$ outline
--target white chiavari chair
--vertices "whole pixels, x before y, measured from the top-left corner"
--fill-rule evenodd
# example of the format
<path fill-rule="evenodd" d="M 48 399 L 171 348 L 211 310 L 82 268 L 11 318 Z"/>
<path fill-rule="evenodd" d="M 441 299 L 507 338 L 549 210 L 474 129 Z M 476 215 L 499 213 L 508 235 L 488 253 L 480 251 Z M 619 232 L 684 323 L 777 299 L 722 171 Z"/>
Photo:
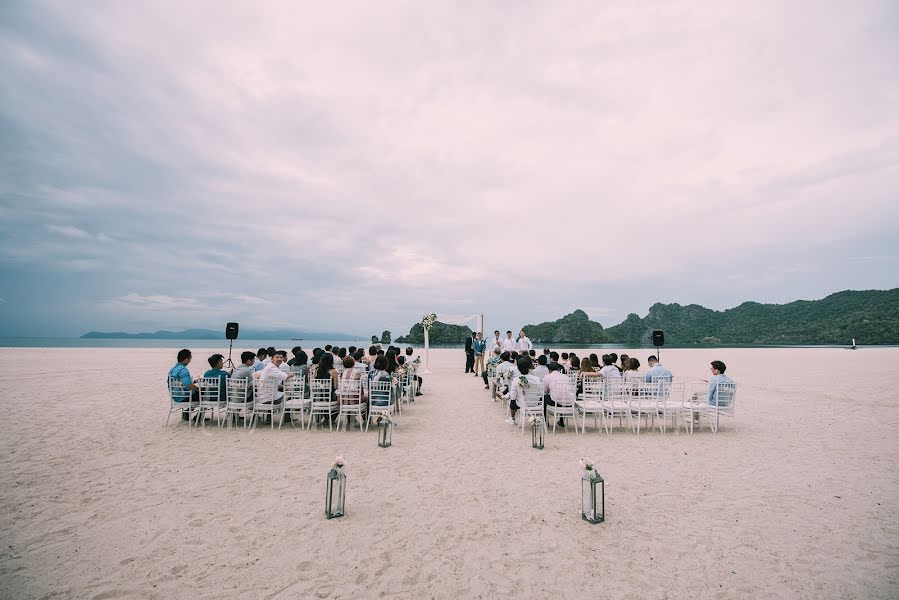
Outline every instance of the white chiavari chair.
<path fill-rule="evenodd" d="M 168 378 L 167 388 L 169 400 L 169 407 L 164 425 L 166 427 L 172 412 L 181 412 L 186 411 L 188 415 L 188 425 L 190 426 L 191 421 L 198 413 L 199 401 L 192 399 L 192 391 L 189 387 L 184 387 L 181 380 L 173 377 Z"/>
<path fill-rule="evenodd" d="M 362 380 L 353 378 L 347 379 L 342 377 L 339 382 L 338 392 L 339 410 L 337 431 L 340 431 L 341 424 L 347 430 L 350 417 L 357 419 L 360 427 L 360 431 L 367 430 L 367 422 L 365 418 L 367 403 L 362 396 Z"/>

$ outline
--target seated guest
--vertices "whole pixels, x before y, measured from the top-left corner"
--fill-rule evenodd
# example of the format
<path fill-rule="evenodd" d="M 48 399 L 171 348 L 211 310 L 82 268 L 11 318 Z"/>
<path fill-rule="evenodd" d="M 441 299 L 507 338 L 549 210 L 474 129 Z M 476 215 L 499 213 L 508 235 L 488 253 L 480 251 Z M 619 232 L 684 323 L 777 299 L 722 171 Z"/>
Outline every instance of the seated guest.
<path fill-rule="evenodd" d="M 714 406 L 728 406 L 731 398 L 726 398 L 722 396 L 721 400 L 718 399 L 718 388 L 719 384 L 728 383 L 735 383 L 732 379 L 724 374 L 726 370 L 726 365 L 722 361 L 716 360 L 711 362 L 711 368 L 712 376 L 709 380 L 708 399 L 708 404 Z"/>
<path fill-rule="evenodd" d="M 659 363 L 656 356 L 653 355 L 648 357 L 647 361 L 649 368 L 645 374 L 645 381 L 650 382 L 656 377 L 667 377 L 669 380 L 673 378 L 672 372 Z"/>
<path fill-rule="evenodd" d="M 577 392 L 579 393 L 583 391 L 583 383 L 586 378 L 600 377 L 599 371 L 595 370 L 590 359 L 586 358 L 580 362 L 580 370 L 578 374 Z"/>
<path fill-rule="evenodd" d="M 340 378 L 341 383 L 353 380 L 360 381 L 363 375 L 361 371 L 354 368 L 356 362 L 354 358 L 348 356 L 343 360 L 344 371 Z M 366 389 L 364 385 L 360 385 L 361 392 L 360 397 L 363 403 L 366 399 Z M 350 404 L 358 404 L 359 400 L 352 398 L 347 398 L 345 403 Z M 348 416 L 348 425 L 350 424 Z"/>
<path fill-rule="evenodd" d="M 247 400 L 252 399 L 253 395 L 253 388 L 252 384 L 254 371 L 253 367 L 256 356 L 252 351 L 245 351 L 240 355 L 241 364 L 236 367 L 231 375 L 231 380 L 244 379 L 247 381 Z"/>
<path fill-rule="evenodd" d="M 392 375 L 387 371 L 388 363 L 386 356 L 382 355 L 377 355 L 375 359 L 371 370 L 368 375 L 370 382 L 384 381 L 388 382 L 392 381 Z M 376 394 L 369 393 L 370 398 L 369 402 L 371 407 L 383 407 L 390 405 L 390 397 Z"/>
<path fill-rule="evenodd" d="M 543 351 L 543 355 L 546 356 L 547 360 L 547 366 L 551 361 L 551 350 L 548 348 L 544 348 Z"/>
<path fill-rule="evenodd" d="M 634 358 L 629 358 L 627 362 L 627 368 L 623 375 L 624 375 L 625 379 L 644 379 L 644 374 L 639 372 L 640 364 L 638 359 Z"/>
<path fill-rule="evenodd" d="M 598 371 L 601 367 L 597 354 L 593 353 L 592 352 L 589 356 L 590 361 L 595 371 Z"/>
<path fill-rule="evenodd" d="M 333 346 L 331 344 L 327 344 L 324 348 L 324 351 L 330 353 L 332 349 Z"/>
<path fill-rule="evenodd" d="M 331 400 L 336 401 L 339 382 L 339 375 L 337 370 L 334 366 L 334 354 L 330 352 L 325 352 L 320 356 L 319 361 L 312 378 L 317 381 L 330 379 L 331 385 Z M 336 418 L 339 413 L 339 406 L 332 410 L 331 416 L 332 420 Z M 319 415 L 319 422 L 326 422 L 325 415 Z"/>
<path fill-rule="evenodd" d="M 227 380 L 230 374 L 226 371 L 222 370 L 224 359 L 223 355 L 219 354 L 214 354 L 207 359 L 211 368 L 204 373 L 203 378 L 219 378 L 219 400 L 223 402 L 227 400 Z"/>
<path fill-rule="evenodd" d="M 264 348 L 259 348 L 256 355 L 256 359 L 254 362 L 254 371 L 261 371 L 265 366 L 264 362 L 268 357 L 267 350 Z"/>
<path fill-rule="evenodd" d="M 281 402 L 283 398 L 283 389 L 280 389 L 281 384 L 286 380 L 293 376 L 280 370 L 286 356 L 286 352 L 282 351 L 274 351 L 270 357 L 271 361 L 260 373 L 259 378 L 262 381 L 274 381 L 273 399 L 263 398 L 256 398 L 256 402 L 262 404 L 267 404 L 273 401 L 276 405 Z"/>
<path fill-rule="evenodd" d="M 510 417 L 506 419 L 505 423 L 514 425 L 516 422 L 516 414 L 520 406 L 525 404 L 526 399 L 524 389 L 520 383 L 520 377 L 525 377 L 527 382 L 527 386 L 537 390 L 542 389 L 543 382 L 534 375 L 529 373 L 531 361 L 526 356 L 522 356 L 518 360 L 516 367 L 518 375 L 511 380 L 511 388 L 509 393 L 510 405 Z"/>
<path fill-rule="evenodd" d="M 354 355 L 358 347 L 350 345 L 352 346 L 349 346 L 347 354 L 350 355 Z"/>
<path fill-rule="evenodd" d="M 528 355 L 530 358 L 532 363 L 536 364 L 537 361 L 537 357 L 536 352 L 533 348 L 528 351 Z"/>
<path fill-rule="evenodd" d="M 600 373 L 604 380 L 621 378 L 621 372 L 614 363 L 614 360 L 610 354 L 604 354 L 602 357 L 603 366 L 600 371 Z"/>
<path fill-rule="evenodd" d="M 550 365 L 550 372 L 543 380 L 544 406 L 544 417 L 546 417 L 546 405 L 554 406 L 559 405 L 566 406 L 570 406 L 574 401 L 572 390 L 568 376 L 562 373 L 558 364 Z M 565 427 L 563 418 L 560 416 L 558 422 L 558 426 Z"/>
<path fill-rule="evenodd" d="M 392 374 L 394 373 L 397 367 L 396 357 L 396 353 L 392 349 L 388 349 L 385 355 L 387 359 L 388 363 L 387 371 Z"/>
<path fill-rule="evenodd" d="M 374 361 L 377 355 L 377 348 L 373 345 L 368 348 L 368 355 L 362 360 L 367 363 L 371 366 Z"/>
<path fill-rule="evenodd" d="M 547 356 L 542 354 L 537 357 L 537 366 L 532 370 L 533 375 L 541 379 L 542 380 L 549 372 L 547 365 Z"/>
<path fill-rule="evenodd" d="M 187 349 L 181 349 L 177 355 L 177 363 L 169 371 L 167 377 L 167 386 L 169 379 L 178 379 L 183 387 L 190 390 L 190 401 L 197 401 L 199 397 L 199 392 L 197 386 L 193 384 L 191 375 L 186 366 L 191 362 L 192 356 L 191 351 Z M 172 399 L 176 402 L 186 402 L 188 399 L 179 394 L 173 394 Z M 189 420 L 189 412 L 186 410 L 182 410 L 182 420 Z"/>
<path fill-rule="evenodd" d="M 565 368 L 560 361 L 560 356 L 558 352 L 552 351 L 550 354 L 550 364 L 559 364 L 560 369 L 563 374 L 567 372 Z"/>
<path fill-rule="evenodd" d="M 570 367 L 570 362 L 569 353 L 563 352 L 559 361 L 563 368 L 563 372 L 567 372 Z"/>
<path fill-rule="evenodd" d="M 511 379 L 514 368 L 511 358 L 511 353 L 508 351 L 503 351 L 500 356 L 501 360 L 500 364 L 496 367 L 496 375 L 498 382 L 498 389 L 495 391 L 501 395 L 505 395 L 508 391 L 508 383 Z"/>
<path fill-rule="evenodd" d="M 289 360 L 287 364 L 290 367 L 292 372 L 298 372 L 304 374 L 307 369 L 308 357 L 304 351 L 298 346 L 292 350 L 293 358 Z"/>
<path fill-rule="evenodd" d="M 491 382 L 488 381 L 488 371 L 491 366 L 496 367 L 502 362 L 501 355 L 500 347 L 496 346 L 493 351 L 491 356 L 487 359 L 483 375 L 483 379 L 485 384 L 485 389 L 489 389 Z"/>
<path fill-rule="evenodd" d="M 620 357 L 620 364 L 621 372 L 624 373 L 629 369 L 629 356 L 626 354 L 622 354 Z"/>
<path fill-rule="evenodd" d="M 410 363 L 414 362 L 412 357 L 413 353 L 413 348 L 409 345 L 405 350 L 406 358 L 406 362 Z M 416 396 L 422 395 L 421 388 L 423 384 L 423 380 L 421 376 L 416 375 L 418 382 L 418 386 L 416 392 Z M 485 376 L 486 378 L 486 371 Z"/>
<path fill-rule="evenodd" d="M 575 354 L 571 353 L 569 357 L 570 370 L 572 371 L 579 370 L 581 366 L 581 362 L 579 358 Z"/>

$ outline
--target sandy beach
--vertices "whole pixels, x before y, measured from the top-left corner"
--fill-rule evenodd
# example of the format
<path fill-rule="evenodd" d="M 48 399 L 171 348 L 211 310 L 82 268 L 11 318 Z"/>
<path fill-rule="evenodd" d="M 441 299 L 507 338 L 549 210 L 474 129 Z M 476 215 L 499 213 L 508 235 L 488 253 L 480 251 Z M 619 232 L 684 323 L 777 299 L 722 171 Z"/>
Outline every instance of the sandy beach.
<path fill-rule="evenodd" d="M 529 436 L 503 423 L 504 413 L 472 375 L 464 375 L 462 350 L 434 350 L 422 397 L 399 418 L 392 448 L 377 448 L 375 433 L 284 430 L 191 429 L 175 418 L 163 429 L 167 402 L 163 380 L 176 352 L 169 349 L 3 349 L 0 356 L 6 423 L 2 433 L 0 595 L 5 598 L 381 598 L 749 598 L 895 598 L 899 593 L 899 382 L 899 349 L 767 349 L 663 350 L 662 362 L 678 376 L 706 377 L 710 359 L 723 359 L 738 385 L 738 433 L 728 421 L 717 436 L 705 429 L 695 434 L 560 432 L 548 436 L 545 451 L 531 450 Z M 607 482 L 607 522 L 593 526 L 580 519 L 578 458 L 593 458 Z M 324 476 L 336 454 L 345 456 L 348 490 L 346 517 L 328 522 L 323 516 Z M 200 376 L 212 351 L 195 349 L 191 372 Z M 629 351 L 644 363 L 650 350 Z"/>

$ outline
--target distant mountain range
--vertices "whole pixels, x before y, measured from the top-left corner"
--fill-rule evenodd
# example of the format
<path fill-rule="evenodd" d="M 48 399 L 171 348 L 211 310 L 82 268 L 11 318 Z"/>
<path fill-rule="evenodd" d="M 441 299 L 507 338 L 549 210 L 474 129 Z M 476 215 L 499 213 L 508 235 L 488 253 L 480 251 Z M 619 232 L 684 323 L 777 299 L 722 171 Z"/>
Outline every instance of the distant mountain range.
<path fill-rule="evenodd" d="M 859 345 L 899 344 L 899 288 L 889 290 L 841 291 L 820 300 L 791 302 L 783 305 L 746 302 L 734 308 L 718 311 L 693 304 L 689 305 L 655 303 L 644 318 L 632 313 L 620 324 L 604 329 L 600 323 L 590 320 L 585 312 L 579 309 L 557 320 L 523 327 L 531 341 L 544 345 L 556 343 L 578 344 L 620 343 L 630 345 L 651 345 L 652 330 L 663 330 L 667 345 L 716 344 L 849 345 L 854 337 Z M 470 328 L 436 322 L 428 334 L 434 344 L 461 343 L 472 333 Z M 411 329 L 409 335 L 398 339 L 399 343 L 423 343 L 423 328 L 417 322 Z"/>
<path fill-rule="evenodd" d="M 92 331 L 81 336 L 82 339 L 180 339 L 203 340 L 224 339 L 224 330 L 194 329 L 190 329 L 176 332 L 161 330 L 151 333 L 100 332 Z M 310 340 L 351 341 L 367 339 L 363 336 L 355 336 L 350 334 L 329 332 L 314 332 L 290 330 L 261 330 L 241 329 L 239 333 L 241 339 L 258 340 L 284 340 L 297 339 Z"/>
<path fill-rule="evenodd" d="M 859 344 L 899 344 L 899 288 L 889 290 L 842 291 L 814 301 L 797 301 L 781 305 L 746 302 L 736 307 L 719 312 L 698 305 L 654 304 L 644 319 L 632 313 L 621 323 L 605 330 L 616 342 L 649 344 L 653 329 L 664 330 L 666 343 L 681 345 L 697 343 L 746 344 L 849 344 L 854 337 Z"/>

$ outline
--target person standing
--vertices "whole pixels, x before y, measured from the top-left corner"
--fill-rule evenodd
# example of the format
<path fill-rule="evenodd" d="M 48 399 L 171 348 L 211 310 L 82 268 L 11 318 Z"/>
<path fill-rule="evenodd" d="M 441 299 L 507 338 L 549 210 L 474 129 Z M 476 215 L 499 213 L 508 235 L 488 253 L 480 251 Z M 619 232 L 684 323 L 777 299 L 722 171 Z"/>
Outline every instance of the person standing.
<path fill-rule="evenodd" d="M 516 349 L 515 339 L 513 339 L 511 330 L 506 332 L 507 338 L 503 340 L 501 348 L 502 352 L 511 352 Z"/>
<path fill-rule="evenodd" d="M 516 343 L 516 348 L 520 354 L 528 354 L 533 347 L 530 339 L 526 336 L 524 331 L 522 330 Z"/>
<path fill-rule="evenodd" d="M 475 360 L 474 361 L 474 371 L 475 377 L 479 377 L 484 369 L 484 355 L 486 347 L 486 342 L 483 338 L 482 332 L 478 332 L 476 338 L 473 342 L 473 348 Z"/>
<path fill-rule="evenodd" d="M 473 343 L 475 339 L 475 334 L 473 331 L 470 336 L 466 338 L 465 343 L 466 364 L 465 369 L 465 374 L 469 373 L 473 371 L 474 363 L 474 356 Z"/>

